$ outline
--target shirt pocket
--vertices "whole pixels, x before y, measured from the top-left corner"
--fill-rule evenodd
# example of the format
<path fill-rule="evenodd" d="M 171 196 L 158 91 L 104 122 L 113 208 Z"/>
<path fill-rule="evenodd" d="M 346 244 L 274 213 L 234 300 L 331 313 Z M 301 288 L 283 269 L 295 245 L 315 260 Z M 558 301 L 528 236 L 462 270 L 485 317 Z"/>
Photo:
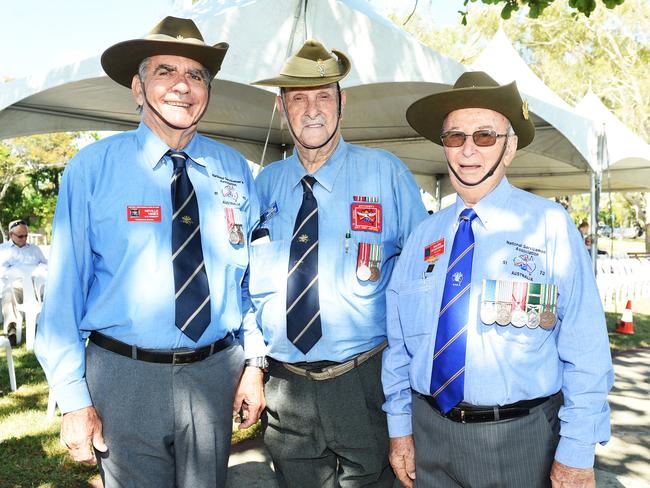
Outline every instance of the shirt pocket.
<path fill-rule="evenodd" d="M 422 346 L 428 346 L 434 323 L 433 314 L 433 282 L 431 278 L 419 278 L 402 283 L 398 290 L 398 297 L 397 301 L 400 321 L 405 344 L 409 354 L 414 355 L 416 350 Z"/>
<path fill-rule="evenodd" d="M 249 292 L 253 297 L 262 297 L 277 292 L 282 286 L 286 284 L 286 280 L 288 261 L 285 255 L 284 240 L 283 240 L 249 246 L 250 261 Z"/>

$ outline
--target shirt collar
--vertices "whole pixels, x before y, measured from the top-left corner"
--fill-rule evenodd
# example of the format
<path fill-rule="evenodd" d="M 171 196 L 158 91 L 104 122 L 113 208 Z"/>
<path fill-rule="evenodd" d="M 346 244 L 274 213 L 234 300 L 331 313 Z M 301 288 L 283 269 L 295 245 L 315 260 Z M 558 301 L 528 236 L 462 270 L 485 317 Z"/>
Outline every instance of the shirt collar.
<path fill-rule="evenodd" d="M 503 216 L 503 211 L 505 204 L 511 194 L 512 188 L 505 175 L 496 187 L 473 206 L 474 211 L 476 212 L 479 220 L 486 229 L 494 222 Z M 461 212 L 466 207 L 460 196 L 457 196 L 455 207 L 455 222 L 457 222 Z"/>
<path fill-rule="evenodd" d="M 166 152 L 171 148 L 163 141 L 142 121 L 136 130 L 136 136 L 146 163 L 155 168 L 164 157 Z M 183 150 L 192 160 L 203 166 L 207 166 L 201 155 L 200 144 L 196 135 L 192 138 L 187 146 Z"/>
<path fill-rule="evenodd" d="M 336 149 L 330 157 L 313 175 L 319 184 L 325 188 L 330 193 L 333 191 L 334 183 L 342 167 L 347 156 L 347 145 L 341 136 Z M 293 187 L 299 185 L 302 178 L 308 174 L 301 162 L 296 152 L 292 157 L 289 177 Z"/>

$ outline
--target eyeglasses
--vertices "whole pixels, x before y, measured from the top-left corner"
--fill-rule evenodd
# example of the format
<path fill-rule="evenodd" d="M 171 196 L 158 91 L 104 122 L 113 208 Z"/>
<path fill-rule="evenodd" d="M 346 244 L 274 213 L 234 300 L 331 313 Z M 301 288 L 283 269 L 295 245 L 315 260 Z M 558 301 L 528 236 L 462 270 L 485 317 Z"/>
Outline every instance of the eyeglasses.
<path fill-rule="evenodd" d="M 494 130 L 485 129 L 481 130 L 478 130 L 470 134 L 475 145 L 481 147 L 486 147 L 493 146 L 499 138 L 508 136 L 508 134 L 497 134 Z M 463 146 L 466 140 L 470 135 L 460 131 L 449 131 L 441 134 L 441 140 L 444 147 L 459 147 Z"/>
<path fill-rule="evenodd" d="M 23 220 L 18 220 L 10 223 L 9 228 L 9 230 L 11 230 L 16 227 L 22 225 L 27 225 L 27 223 Z"/>
<path fill-rule="evenodd" d="M 25 234 L 20 235 L 18 234 L 12 234 L 17 238 L 22 239 L 27 237 L 29 235 Z"/>

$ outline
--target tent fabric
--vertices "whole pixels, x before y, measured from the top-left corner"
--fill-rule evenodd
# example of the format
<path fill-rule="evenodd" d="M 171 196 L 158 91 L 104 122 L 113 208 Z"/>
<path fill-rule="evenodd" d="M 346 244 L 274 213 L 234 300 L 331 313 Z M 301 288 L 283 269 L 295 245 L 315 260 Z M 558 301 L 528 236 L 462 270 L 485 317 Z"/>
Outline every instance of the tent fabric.
<path fill-rule="evenodd" d="M 575 107 L 576 111 L 593 119 L 596 131 L 604 133 L 606 140 L 606 154 L 601 169 L 603 173 L 603 190 L 614 189 L 618 191 L 647 191 L 650 178 L 650 146 L 640 137 L 634 133 L 613 114 L 590 89 L 585 96 Z"/>
<path fill-rule="evenodd" d="M 342 123 L 343 137 L 349 142 L 387 149 L 402 159 L 412 171 L 422 188 L 433 194 L 438 184 L 443 196 L 452 192 L 442 149 L 415 133 L 405 119 L 406 108 L 415 100 L 450 87 L 466 67 L 428 48 L 376 12 L 366 1 L 359 0 L 221 0 L 199 3 L 186 10 L 176 9 L 171 15 L 193 18 L 208 43 L 226 39 L 231 46 L 218 77 L 212 85 L 212 101 L 199 127 L 200 132 L 229 144 L 254 162 L 260 162 L 267 135 L 269 141 L 263 164 L 283 157 L 291 148 L 291 137 L 276 113 L 271 121 L 276 90 L 248 85 L 253 81 L 277 73 L 286 59 L 308 38 L 320 39 L 328 48 L 342 49 L 352 60 L 352 70 L 341 84 L 348 93 L 348 104 Z M 0 85 L 0 138 L 68 130 L 125 130 L 135 127 L 140 119 L 129 90 L 114 83 L 101 71 L 98 52 L 95 57 L 42 74 Z M 520 80 L 512 70 L 528 68 L 511 55 L 516 53 L 511 45 L 510 61 L 496 67 L 500 59 L 489 59 L 487 51 L 481 62 L 495 64 L 482 69 L 501 82 L 517 80 L 529 103 L 537 134 L 534 143 L 518 153 L 509 170 L 509 178 L 520 187 L 546 196 L 588 191 L 594 151 L 587 143 L 592 122 L 579 115 L 550 92 Z"/>

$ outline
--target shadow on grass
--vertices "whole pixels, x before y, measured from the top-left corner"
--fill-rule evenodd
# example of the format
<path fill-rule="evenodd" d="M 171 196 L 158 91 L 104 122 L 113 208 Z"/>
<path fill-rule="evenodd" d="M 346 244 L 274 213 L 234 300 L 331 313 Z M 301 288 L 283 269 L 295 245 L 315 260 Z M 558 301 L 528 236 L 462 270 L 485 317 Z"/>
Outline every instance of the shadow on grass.
<path fill-rule="evenodd" d="M 2 477 L 1 486 L 9 488 L 30 488 L 45 484 L 49 487 L 56 488 L 86 488 L 91 486 L 90 481 L 98 474 L 97 467 L 81 465 L 73 462 L 62 449 L 57 449 L 58 436 L 50 434 L 40 434 L 8 439 L 0 443 L 0 459 L 2 463 Z"/>

